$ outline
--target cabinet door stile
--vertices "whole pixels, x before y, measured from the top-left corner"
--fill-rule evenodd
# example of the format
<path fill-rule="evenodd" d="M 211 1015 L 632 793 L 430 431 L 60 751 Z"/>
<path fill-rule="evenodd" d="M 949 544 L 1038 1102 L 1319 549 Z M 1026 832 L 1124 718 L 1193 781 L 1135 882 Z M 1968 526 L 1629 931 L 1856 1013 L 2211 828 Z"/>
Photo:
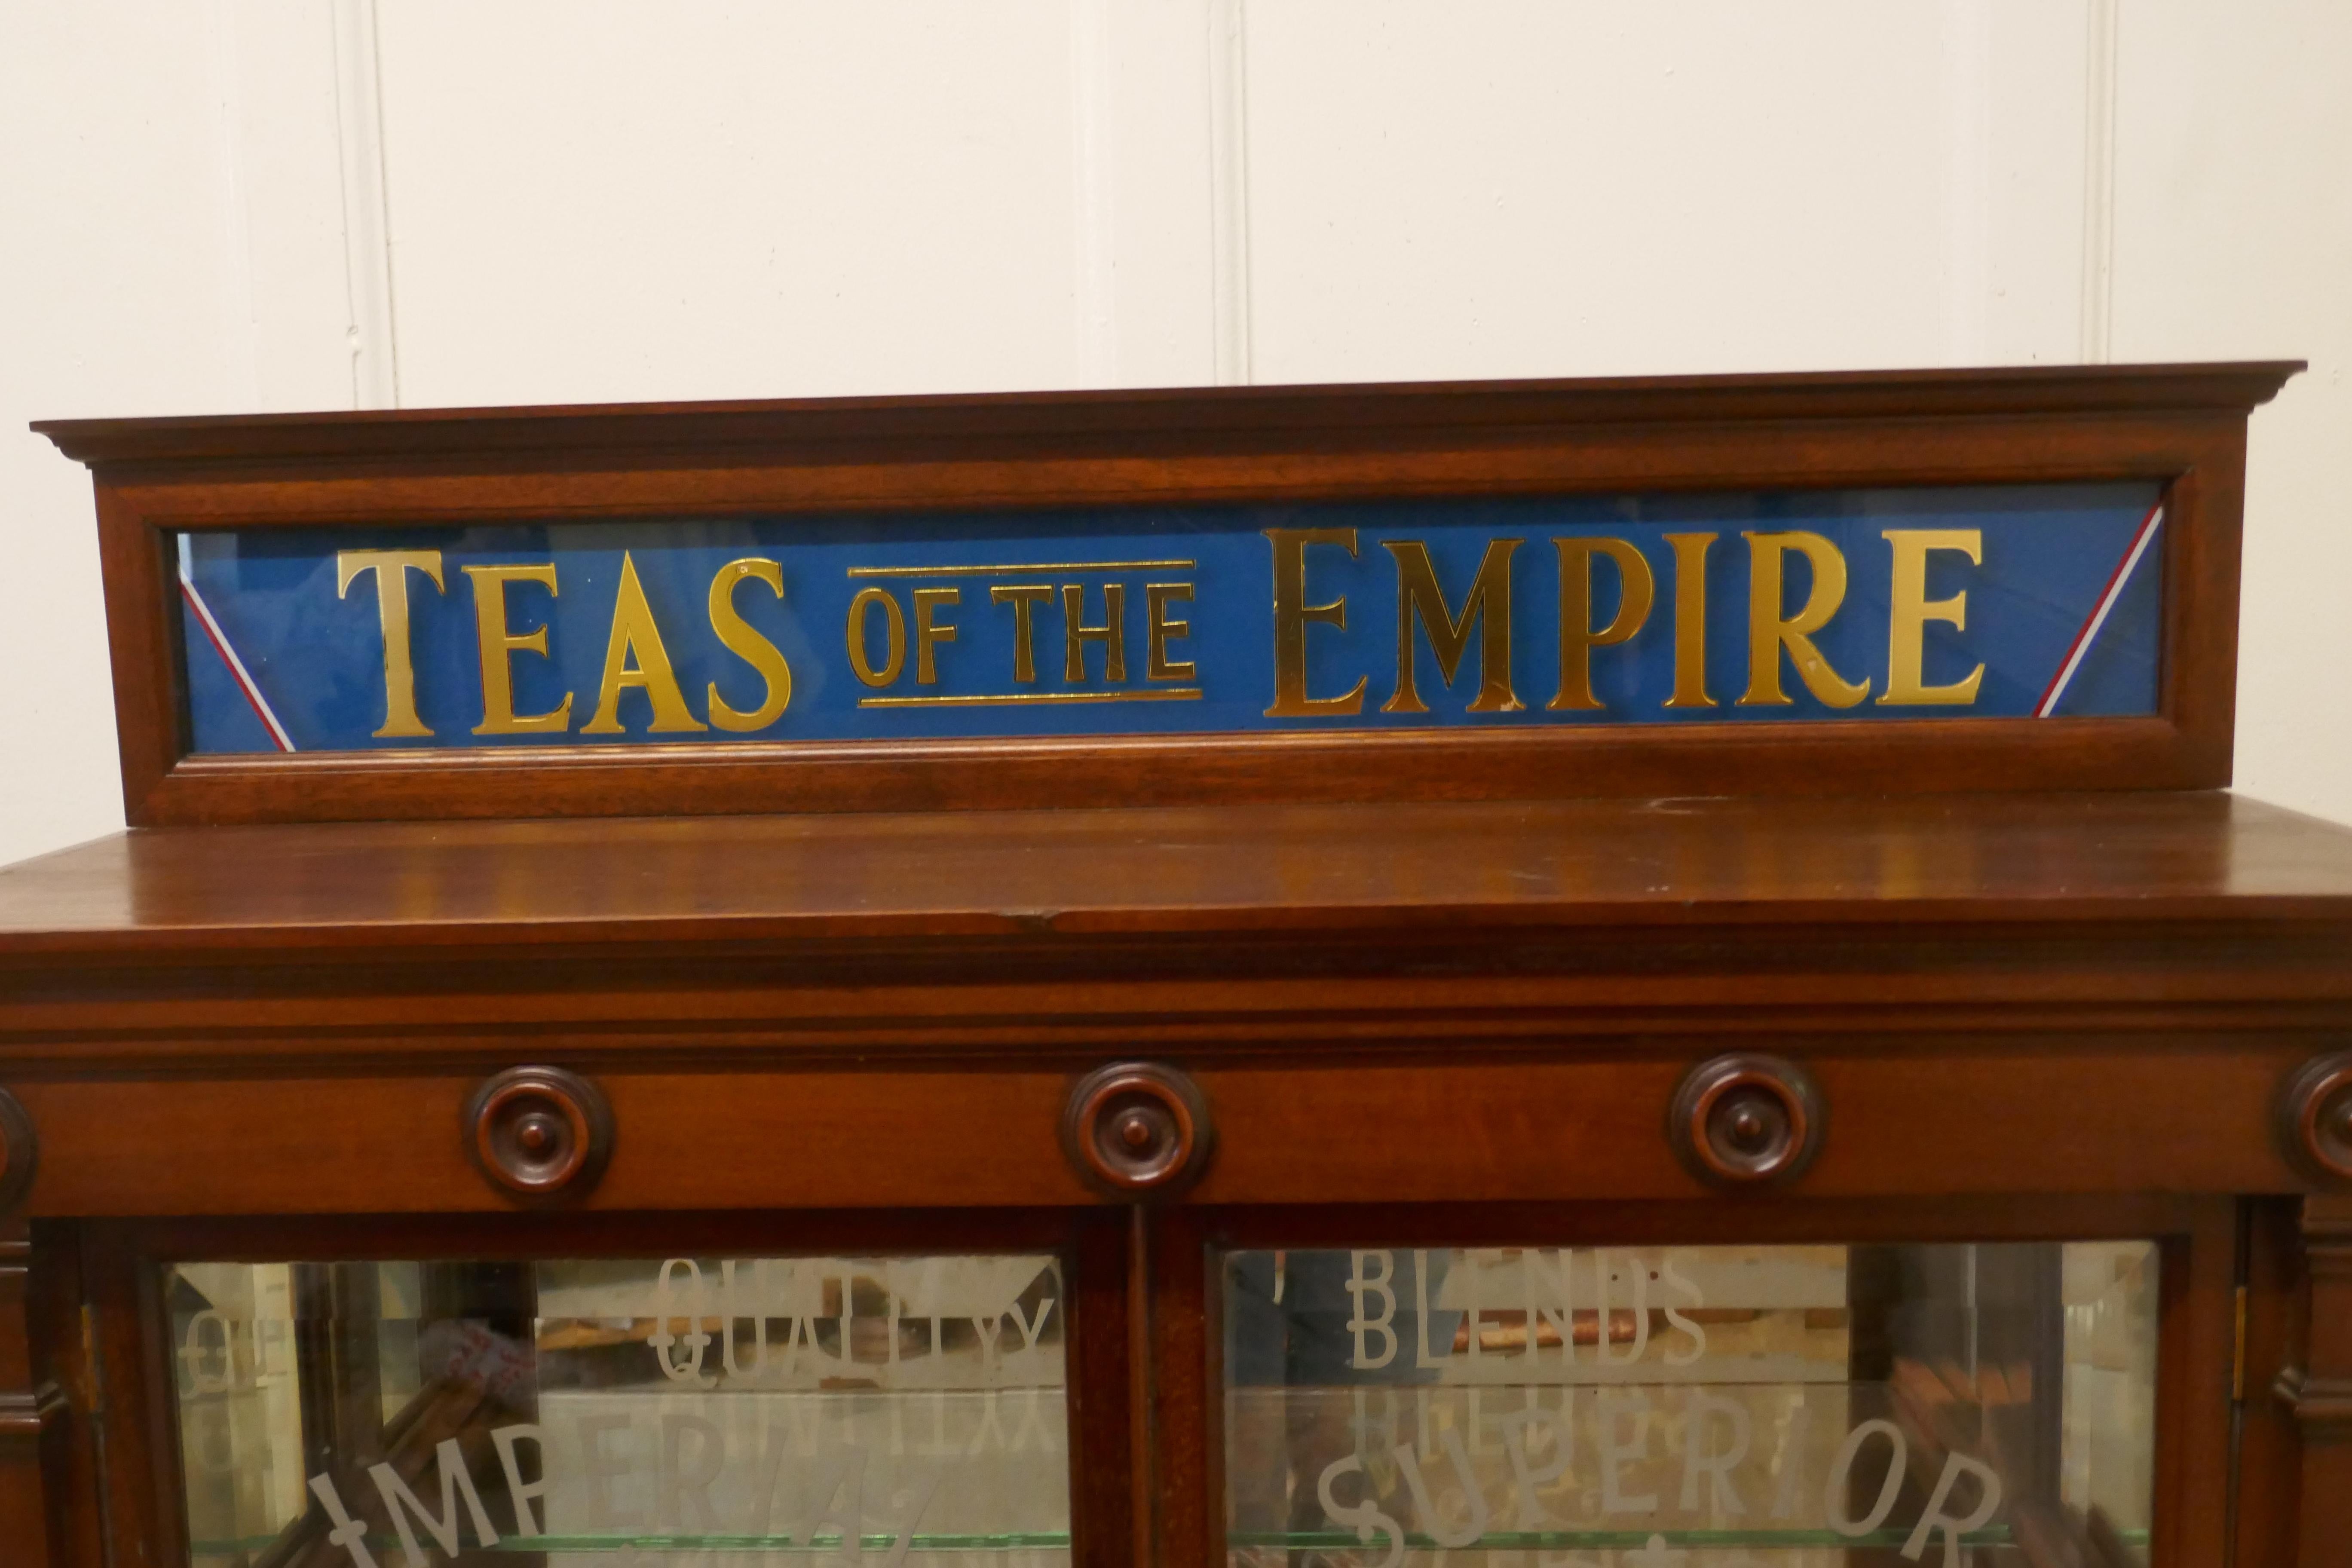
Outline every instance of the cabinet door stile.
<path fill-rule="evenodd" d="M 0 1224 L 0 1533 L 36 1564 L 59 1562 L 54 1505 L 47 1494 L 61 1435 L 63 1411 L 57 1389 L 44 1379 L 35 1336 L 30 1232 L 21 1220 Z"/>
<path fill-rule="evenodd" d="M 187 1541 L 178 1495 L 183 1459 L 168 1413 L 173 1365 L 166 1342 L 167 1331 L 146 1258 L 137 1249 L 131 1226 L 94 1220 L 84 1224 L 84 1266 L 93 1327 L 95 1373 L 103 1410 L 98 1427 L 98 1462 L 110 1568 L 182 1568 L 188 1561 Z"/>
<path fill-rule="evenodd" d="M 103 1393 L 98 1374 L 95 1340 L 96 1314 L 87 1307 L 80 1226 L 70 1222 L 37 1222 L 33 1226 L 27 1319 L 35 1361 L 36 1386 L 45 1384 L 58 1391 L 59 1411 L 47 1448 L 44 1473 L 48 1489 L 48 1568 L 105 1568 L 108 1562 L 101 1517 L 104 1493 L 100 1483 L 99 1425 L 104 1416 Z"/>
<path fill-rule="evenodd" d="M 1221 1552 L 1223 1501 L 1221 1329 L 1213 1275 L 1214 1261 L 1205 1210 L 1179 1206 L 1147 1213 L 1152 1300 L 1151 1335 L 1159 1563 L 1173 1565 L 1213 1563 Z"/>
<path fill-rule="evenodd" d="M 2232 1505 L 2232 1561 L 2246 1565 L 2293 1563 L 2301 1475 L 2300 1440 L 2292 1404 L 2278 1389 L 2280 1376 L 2297 1367 L 2303 1331 L 2299 1320 L 2308 1306 L 2294 1201 L 2260 1198 L 2242 1205 L 2246 1321 L 2240 1377 L 2232 1384 L 2238 1402 L 2233 1464 L 2239 1485 Z"/>
<path fill-rule="evenodd" d="M 1150 1448 L 1138 1447 L 1134 1386 L 1139 1374 L 1130 1330 L 1136 1302 L 1131 1282 L 1129 1218 L 1121 1210 L 1103 1210 L 1086 1214 L 1076 1226 L 1068 1258 L 1073 1341 L 1068 1373 L 1073 1545 L 1072 1563 L 1079 1568 L 1122 1568 L 1134 1561 L 1150 1516 L 1138 1516 L 1136 1478 L 1149 1464 Z"/>
<path fill-rule="evenodd" d="M 2158 1508 L 2150 1558 L 2152 1568 L 2181 1568 L 2226 1561 L 2231 1461 L 2229 1414 L 2237 1347 L 2237 1215 L 2233 1202 L 2219 1199 L 2200 1200 L 2192 1231 L 2166 1237 L 2163 1247 L 2161 1340 L 2157 1465 Z"/>

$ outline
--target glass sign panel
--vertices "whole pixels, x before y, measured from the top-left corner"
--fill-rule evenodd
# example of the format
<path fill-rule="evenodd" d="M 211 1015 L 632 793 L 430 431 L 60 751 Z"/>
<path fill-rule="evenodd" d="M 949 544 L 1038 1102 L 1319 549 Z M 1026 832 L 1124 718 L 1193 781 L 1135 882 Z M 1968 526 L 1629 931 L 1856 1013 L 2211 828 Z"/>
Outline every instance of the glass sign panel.
<path fill-rule="evenodd" d="M 551 1567 L 646 1568 L 728 1561 L 983 1562 L 1039 1568 L 1069 1561 L 1064 1288 L 1057 1261 L 1043 1256 L 508 1262 L 182 1263 L 166 1273 L 188 1525 L 194 1568 L 405 1568 L 539 1558 Z"/>
<path fill-rule="evenodd" d="M 1227 1562 L 1238 1568 L 1304 1563 L 1358 1568 L 1455 1563 L 1550 1568 L 1826 1568 L 1861 1562 L 1923 1562 L 1945 1567 L 2144 1563 L 2152 1506 L 2158 1257 L 2152 1243 L 1246 1251 L 1223 1257 Z"/>
<path fill-rule="evenodd" d="M 197 753 L 1349 730 L 2150 715 L 2158 710 L 2163 597 L 2159 488 L 2133 483 L 2025 488 L 1370 501 L 1327 504 L 194 531 L 179 535 L 180 629 L 193 748 Z"/>

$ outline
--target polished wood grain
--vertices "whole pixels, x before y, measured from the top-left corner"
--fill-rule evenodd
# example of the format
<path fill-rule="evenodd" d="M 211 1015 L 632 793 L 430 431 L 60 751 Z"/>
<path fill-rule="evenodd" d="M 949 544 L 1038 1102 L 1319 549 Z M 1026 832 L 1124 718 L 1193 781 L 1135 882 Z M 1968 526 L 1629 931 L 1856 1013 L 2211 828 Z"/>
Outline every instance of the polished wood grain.
<path fill-rule="evenodd" d="M 2238 1405 L 2237 1487 L 2232 1500 L 2235 1563 L 2291 1564 L 2296 1562 L 2302 1473 L 2301 1439 L 2291 1400 L 2280 1393 L 2280 1374 L 2300 1365 L 2308 1299 L 2298 1220 L 2301 1204 L 2293 1198 L 2252 1201 L 2243 1205 L 2245 1321 L 2242 1358 L 2232 1390 Z"/>
<path fill-rule="evenodd" d="M 1272 807 L 593 821 L 293 826 L 121 834 L 0 870 L 0 961 L 119 953 L 194 961 L 213 952 L 478 949 L 487 944 L 1035 939 L 1342 931 L 1438 936 L 1432 924 L 1544 928 L 1927 924 L 1949 920 L 2038 926 L 2088 920 L 2116 925 L 2213 920 L 2326 925 L 2352 919 L 2352 831 L 2231 795 L 2088 793 L 1927 798 L 1706 799 L 1302 808 Z"/>
<path fill-rule="evenodd" d="M 1896 793 L 2116 788 L 2199 789 L 2227 784 L 2231 766 L 2226 737 L 2158 719 L 1822 721 L 1716 726 L 1601 726 L 1507 731 L 1444 730 L 1222 735 L 1206 747 L 1187 737 L 997 740 L 651 747 L 628 752 L 589 747 L 182 757 L 126 807 L 137 826 L 226 825 L 314 820 L 500 818 L 527 814 L 585 816 L 1032 808 L 1090 809 L 1107 802 L 1145 805 L 1351 803 L 1369 799 L 1503 800 L 1594 796 L 1833 794 L 1859 776 Z M 2183 711 L 2210 711 L 2219 689 L 2189 701 Z"/>
<path fill-rule="evenodd" d="M 1525 1052 L 1708 1032 L 1764 1050 L 1794 1036 L 1880 1037 L 1931 1051 L 1979 1033 L 2060 1042 L 2136 1029 L 2163 1042 L 2294 1039 L 2318 1055 L 2352 1020 L 2352 833 L 2228 796 L 2112 795 L 1894 801 L 1724 801 L 504 824 L 365 825 L 132 833 L 0 872 L 0 1065 L 13 1077 L 109 1070 L 460 1065 L 478 1074 L 536 1059 L 714 1066 L 782 1048 L 800 1062 L 956 1058 L 1087 1067 L 1146 1051 L 1201 1056 L 1415 1050 Z"/>
<path fill-rule="evenodd" d="M 1134 1298 L 1128 1215 L 1111 1211 L 1085 1216 L 1070 1237 L 1066 1273 L 1072 1293 L 1066 1392 L 1071 1453 L 1084 1458 L 1071 1466 L 1072 1563 L 1078 1568 L 1116 1568 L 1139 1562 L 1136 1542 L 1150 1531 L 1150 1520 L 1136 1513 L 1137 1479 L 1150 1473 L 1150 1411 L 1138 1395 L 1148 1397 L 1151 1369 L 1138 1359 L 1135 1323 L 1141 1308 Z"/>
<path fill-rule="evenodd" d="M 37 1131 L 19 1102 L 4 1089 L 0 1089 L 0 1216 L 11 1215 L 29 1190 L 37 1170 L 38 1146 Z"/>
<path fill-rule="evenodd" d="M 35 1385 L 58 1388 L 63 1405 L 45 1463 L 45 1487 L 48 1505 L 50 1568 L 110 1568 L 103 1523 L 106 1468 L 101 1431 L 109 1413 L 82 1264 L 80 1226 L 46 1223 L 33 1227 L 27 1309 Z"/>
<path fill-rule="evenodd" d="M 2166 1235 L 2161 1247 L 2154 1497 L 2157 1500 L 2148 1560 L 2158 1567 L 2227 1563 L 2230 1544 L 2229 1510 L 2233 1488 L 2231 1417 L 2237 1334 L 2234 1287 L 2237 1276 L 2237 1217 L 2229 1200 L 2209 1198 L 2198 1204 L 2189 1227 Z"/>
<path fill-rule="evenodd" d="M 1181 1206 L 1139 1212 L 1139 1254 L 1147 1276 L 1149 1317 L 1146 1340 L 1153 1365 L 1191 1373 L 1161 1378 L 1154 1402 L 1155 1464 L 1150 1479 L 1156 1525 L 1156 1556 L 1142 1561 L 1169 1565 L 1217 1563 L 1223 1556 L 1225 1460 L 1223 1432 L 1224 1340 L 1221 1274 L 1208 1221 L 1214 1211 Z M 1285 1245 L 1313 1232 L 1286 1232 Z"/>
<path fill-rule="evenodd" d="M 2301 1474 L 2295 1492 L 2298 1503 L 2297 1554 L 2291 1561 L 2301 1568 L 2336 1568 L 2352 1539 L 2352 1200 L 2333 1196 L 2306 1199 L 2301 1222 L 2307 1297 L 2294 1362 L 2281 1373 L 2272 1392 L 2292 1414 L 2299 1439 Z"/>
<path fill-rule="evenodd" d="M 1997 1047 L 1920 1055 L 1853 1047 L 1808 1058 L 1831 1109 L 1832 1131 L 1818 1162 L 1790 1190 L 1820 1195 L 2296 1191 L 2300 1181 L 2269 1140 L 2271 1094 L 2296 1055 L 2255 1044 L 2149 1053 L 2121 1042 L 2061 1051 Z M 1302 1204 L 1372 1202 L 1384 1193 L 1465 1202 L 1679 1197 L 1707 1190 L 1677 1162 L 1664 1134 L 1669 1099 L 1700 1042 L 1591 1060 L 1434 1060 L 1204 1068 L 1196 1074 L 1221 1126 L 1218 1158 L 1181 1202 Z M 1073 1070 L 913 1068 L 895 1073 L 831 1070 L 604 1073 L 622 1135 L 609 1173 L 583 1204 L 597 1210 L 1077 1205 L 1111 1201 L 1080 1180 L 1062 1152 L 1058 1124 Z M 468 1077 L 353 1075 L 230 1081 L 132 1078 L 25 1082 L 20 1092 L 50 1133 L 53 1154 L 29 1202 L 35 1215 L 497 1211 L 512 1200 L 482 1180 L 452 1131 L 472 1080 Z"/>
<path fill-rule="evenodd" d="M 166 556 L 174 545 L 108 488 L 100 485 L 96 497 L 101 575 L 106 593 L 108 644 L 114 690 L 118 751 L 127 807 L 136 782 L 161 779 L 189 749 L 184 699 L 186 679 L 182 640 L 174 636 L 180 607 Z"/>
<path fill-rule="evenodd" d="M 593 1201 L 607 1209 L 1090 1202 L 1060 1148 L 1059 1118 L 1081 1073 L 1144 1050 L 1192 1070 L 1223 1133 L 1203 1202 L 1346 1202 L 1405 1183 L 1429 1197 L 1667 1196 L 1693 1190 L 1663 1131 L 1675 1082 L 1730 1041 L 1799 1059 L 1823 1087 L 1832 1131 L 1808 1191 L 2282 1191 L 2295 1186 L 2269 1121 L 2284 1077 L 2352 1031 L 2352 834 L 2226 796 L 2125 795 L 1054 815 L 939 817 L 320 826 L 138 833 L 1 874 L 0 1060 L 46 1145 L 37 1214 L 481 1209 L 505 1201 L 468 1167 L 457 1129 L 484 1075 L 539 1061 L 592 1071 L 612 1099 L 624 1149 Z M 1426 1135 L 1410 1169 L 1345 1130 L 1403 1117 Z"/>
<path fill-rule="evenodd" d="M 172 1400 L 177 1381 L 160 1272 L 120 1228 L 89 1225 L 79 1231 L 89 1352 L 103 1389 L 104 1410 L 98 1424 L 102 1441 L 99 1521 L 111 1567 L 178 1568 L 189 1562 L 186 1522 L 181 1497 L 184 1471 Z M 344 1254 L 359 1251 L 346 1241 Z"/>
<path fill-rule="evenodd" d="M 96 469 L 128 816 L 137 825 L 515 815 L 612 815 L 1369 799 L 1503 799 L 1678 792 L 1818 793 L 1862 772 L 1881 790 L 2210 787 L 2229 781 L 2245 419 L 2299 366 L 2271 363 L 1001 396 L 590 409 L 477 410 L 204 420 L 58 422 L 40 428 Z M 713 747 L 563 748 L 197 758 L 186 754 L 166 551 L 180 528 L 382 527 L 422 522 L 1160 504 L 1285 503 L 1358 498 L 2129 479 L 2167 487 L 2165 674 L 2158 717 L 2140 721 L 1706 726 L 1549 727 L 1507 734 L 1449 731 Z"/>
<path fill-rule="evenodd" d="M 829 455 L 857 442 L 878 447 L 955 440 L 1024 440 L 1044 450 L 1088 449 L 1103 439 L 1150 439 L 1173 451 L 1227 434 L 1311 435 L 1338 443 L 1370 441 L 1391 429 L 1506 430 L 1565 423 L 1650 424 L 1906 416 L 1934 419 L 2088 412 L 2166 412 L 2244 406 L 2266 401 L 2303 362 L 2216 363 L 2170 365 L 2094 365 L 1406 384 L 1363 386 L 1268 386 L 933 395 L 37 421 L 33 426 L 75 459 L 95 466 L 300 461 L 331 456 L 354 461 L 572 453 L 622 468 L 698 447 L 739 448 L 772 458 Z"/>
<path fill-rule="evenodd" d="M 19 1221 L 0 1225 L 0 1538 L 10 1563 L 23 1562 L 29 1568 L 65 1568 L 70 1531 L 62 1510 L 64 1492 L 47 1484 L 64 1461 L 65 1398 L 58 1387 L 37 1373 L 29 1312 L 31 1242 L 26 1227 Z"/>
<path fill-rule="evenodd" d="M 2228 797 L 2104 796 L 2047 800 L 1374 808 L 1346 812 L 1023 814 L 956 835 L 936 820 L 861 817 L 712 822 L 350 826 L 133 835 L 1 873 L 0 1058 L 16 1076 L 108 1071 L 457 1066 L 477 1075 L 539 1058 L 716 1067 L 781 1047 L 800 1062 L 976 1057 L 1063 1068 L 1149 1049 L 1193 1057 L 1430 1050 L 1531 1053 L 1714 1032 L 1761 1048 L 1823 1035 L 1946 1053 L 1987 1032 L 2024 1051 L 2140 1029 L 2151 1049 L 2336 1040 L 2352 994 L 2341 831 Z"/>

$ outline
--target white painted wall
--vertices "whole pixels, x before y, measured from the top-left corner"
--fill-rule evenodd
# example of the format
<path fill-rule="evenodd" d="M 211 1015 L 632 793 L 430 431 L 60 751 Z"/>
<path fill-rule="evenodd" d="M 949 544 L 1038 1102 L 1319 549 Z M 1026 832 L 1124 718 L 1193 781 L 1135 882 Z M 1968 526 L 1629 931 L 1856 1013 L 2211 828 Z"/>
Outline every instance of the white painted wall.
<path fill-rule="evenodd" d="M 2276 356 L 2315 364 L 2254 426 L 2239 752 L 2242 789 L 2352 822 L 2352 537 L 2333 465 L 2352 426 L 2352 7 L 2326 0 L 864 0 L 863 4 L 415 0 L 0 0 L 0 861 L 96 835 L 121 823 L 89 504 L 82 472 L 22 429 L 35 416 L 1105 385 Z"/>

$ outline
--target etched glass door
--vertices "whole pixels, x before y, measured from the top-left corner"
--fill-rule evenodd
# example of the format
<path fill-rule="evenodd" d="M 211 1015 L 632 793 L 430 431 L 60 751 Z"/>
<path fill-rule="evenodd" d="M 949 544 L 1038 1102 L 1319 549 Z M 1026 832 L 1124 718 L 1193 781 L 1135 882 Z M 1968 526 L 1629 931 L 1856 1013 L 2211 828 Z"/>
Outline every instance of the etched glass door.
<path fill-rule="evenodd" d="M 528 1560 L 587 1568 L 853 1559 L 1034 1564 L 1067 1563 L 1071 1524 L 1064 1262 L 1047 1254 L 485 1262 L 180 1263 L 164 1270 L 190 1553 L 196 1568 L 370 1568 Z"/>
<path fill-rule="evenodd" d="M 1250 1250 L 1223 1254 L 1226 1561 L 1389 1568 L 1446 1562 L 1551 1568 L 1786 1568 L 1911 1561 L 1997 1568 L 2144 1563 L 2153 1505 L 2159 1250 L 2147 1241 L 1925 1245 Z"/>

